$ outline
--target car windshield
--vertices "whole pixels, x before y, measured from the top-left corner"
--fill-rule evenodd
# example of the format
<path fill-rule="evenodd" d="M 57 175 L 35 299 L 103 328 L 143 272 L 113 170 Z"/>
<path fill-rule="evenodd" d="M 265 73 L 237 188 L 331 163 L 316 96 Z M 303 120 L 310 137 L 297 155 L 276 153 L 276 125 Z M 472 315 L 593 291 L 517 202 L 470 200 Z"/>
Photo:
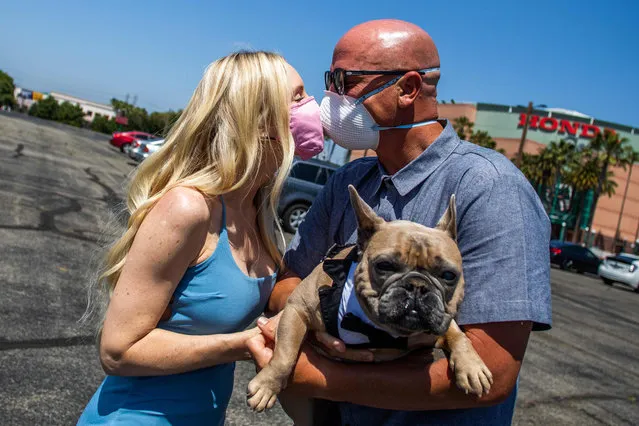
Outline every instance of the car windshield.
<path fill-rule="evenodd" d="M 636 257 L 624 255 L 616 255 L 618 256 L 614 256 L 607 258 L 613 260 L 614 260 L 618 262 L 629 264 L 631 264 L 639 259 Z"/>

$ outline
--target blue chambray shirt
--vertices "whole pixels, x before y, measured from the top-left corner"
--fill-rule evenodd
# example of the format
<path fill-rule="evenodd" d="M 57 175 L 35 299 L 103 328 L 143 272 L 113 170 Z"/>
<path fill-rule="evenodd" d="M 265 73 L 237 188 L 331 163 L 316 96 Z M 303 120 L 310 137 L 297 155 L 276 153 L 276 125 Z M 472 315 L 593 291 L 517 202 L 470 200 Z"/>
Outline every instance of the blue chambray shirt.
<path fill-rule="evenodd" d="M 551 302 L 549 257 L 550 223 L 538 196 L 524 176 L 507 158 L 495 151 L 460 140 L 449 121 L 446 125 L 440 136 L 417 158 L 392 176 L 388 175 L 376 158 L 361 158 L 340 168 L 319 194 L 285 254 L 285 265 L 302 278 L 308 275 L 334 243 L 343 244 L 356 242 L 357 222 L 349 200 L 348 185 L 353 184 L 363 198 L 379 216 L 388 221 L 399 219 L 414 221 L 433 228 L 446 209 L 450 195 L 456 194 L 458 244 L 462 255 L 465 284 L 465 296 L 456 319 L 459 325 L 524 320 L 533 322 L 533 330 L 549 329 L 551 325 Z M 347 403 L 340 404 L 343 425 L 389 426 L 402 425 L 511 425 L 516 396 L 516 388 L 505 403 L 490 407 L 458 410 L 426 411 L 399 411 L 385 410 Z"/>

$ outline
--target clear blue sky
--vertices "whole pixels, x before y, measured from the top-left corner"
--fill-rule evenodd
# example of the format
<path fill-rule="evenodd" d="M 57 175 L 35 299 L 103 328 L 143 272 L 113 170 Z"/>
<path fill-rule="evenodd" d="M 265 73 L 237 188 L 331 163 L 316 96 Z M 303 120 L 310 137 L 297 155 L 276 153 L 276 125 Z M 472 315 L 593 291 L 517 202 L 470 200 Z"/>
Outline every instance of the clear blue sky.
<path fill-rule="evenodd" d="M 94 1 L 25 1 L 4 2 L 0 12 L 0 68 L 13 76 L 18 84 L 33 90 L 63 92 L 102 102 L 114 97 L 123 99 L 127 93 L 138 96 L 138 104 L 150 110 L 179 109 L 185 105 L 208 63 L 234 50 L 246 47 L 279 51 L 300 72 L 310 93 L 319 99 L 323 89 L 323 72 L 329 67 L 334 43 L 353 25 L 370 19 L 399 18 L 418 24 L 430 33 L 439 48 L 442 70 L 439 98 L 445 100 L 499 103 L 512 105 L 525 104 L 530 100 L 538 104 L 578 110 L 602 119 L 639 127 L 639 2 L 633 0 L 583 1 L 420 1 L 404 2 L 395 0 L 366 2 L 342 0 L 304 1 Z"/>

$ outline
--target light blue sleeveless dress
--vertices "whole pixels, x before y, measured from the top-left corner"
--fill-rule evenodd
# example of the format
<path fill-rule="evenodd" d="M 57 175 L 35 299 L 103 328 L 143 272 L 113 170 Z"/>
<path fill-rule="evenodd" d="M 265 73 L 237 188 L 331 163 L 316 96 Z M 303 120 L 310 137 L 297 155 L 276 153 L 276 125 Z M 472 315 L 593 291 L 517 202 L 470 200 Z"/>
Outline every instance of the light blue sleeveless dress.
<path fill-rule="evenodd" d="M 78 421 L 78 425 L 223 425 L 227 406 L 232 393 L 235 363 L 228 363 L 181 374 L 162 376 L 145 376 L 133 377 L 107 376 L 91 399 Z M 219 241 L 213 254 L 203 262 L 188 268 L 175 290 L 169 319 L 158 324 L 159 328 L 183 334 L 196 335 L 231 333 L 243 330 L 258 316 L 263 312 L 277 275 L 258 278 L 249 277 L 238 267 L 232 255 L 226 228 L 226 210 L 222 199 L 223 215 Z"/>

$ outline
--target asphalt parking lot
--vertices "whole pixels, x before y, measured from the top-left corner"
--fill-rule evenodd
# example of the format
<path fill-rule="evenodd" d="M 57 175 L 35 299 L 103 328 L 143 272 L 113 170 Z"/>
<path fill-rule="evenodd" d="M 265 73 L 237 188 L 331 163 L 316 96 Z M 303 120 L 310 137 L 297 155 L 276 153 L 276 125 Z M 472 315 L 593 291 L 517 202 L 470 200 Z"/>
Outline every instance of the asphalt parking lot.
<path fill-rule="evenodd" d="M 79 327 L 77 322 L 86 307 L 85 287 L 100 246 L 101 230 L 111 217 L 111 213 L 122 203 L 126 178 L 134 169 L 133 163 L 109 145 L 107 135 L 0 112 L 0 318 L 0 425 L 73 425 L 103 377 L 90 330 Z M 552 270 L 554 328 L 550 332 L 535 333 L 530 341 L 520 380 L 520 390 L 515 419 L 515 425 L 639 425 L 639 295 L 619 286 L 608 287 L 597 278 Z M 244 389 L 254 370 L 250 363 L 238 363 L 235 391 L 228 414 L 227 425 L 277 425 L 290 423 L 279 407 L 264 415 L 250 413 L 244 402 Z"/>

